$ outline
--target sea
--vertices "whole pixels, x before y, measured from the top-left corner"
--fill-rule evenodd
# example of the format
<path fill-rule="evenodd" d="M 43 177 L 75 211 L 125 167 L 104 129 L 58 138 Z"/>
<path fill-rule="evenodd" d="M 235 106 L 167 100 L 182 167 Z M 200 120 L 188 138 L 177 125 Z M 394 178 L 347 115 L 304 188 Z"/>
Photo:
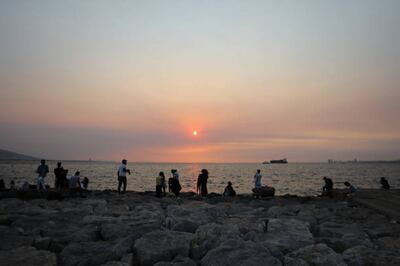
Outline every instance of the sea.
<path fill-rule="evenodd" d="M 257 169 L 261 170 L 263 185 L 274 186 L 277 195 L 289 194 L 303 196 L 312 196 L 320 194 L 324 182 L 322 178 L 326 176 L 332 178 L 335 188 L 344 188 L 343 182 L 348 181 L 359 188 L 380 188 L 379 177 L 386 177 L 393 188 L 400 188 L 400 163 L 384 163 L 380 162 L 374 163 L 361 162 L 355 163 L 299 163 L 277 164 L 245 163 L 138 163 L 128 162 L 128 167 L 131 171 L 131 175 L 128 175 L 128 181 L 127 190 L 136 191 L 155 191 L 155 178 L 160 171 L 164 172 L 167 179 L 171 176 L 171 169 L 178 170 L 183 191 L 196 191 L 196 182 L 201 169 L 205 168 L 209 171 L 208 188 L 209 192 L 222 193 L 228 181 L 232 182 L 237 193 L 250 193 L 254 183 L 254 175 Z M 64 168 L 69 170 L 69 176 L 77 171 L 81 171 L 81 177 L 89 177 L 89 189 L 100 190 L 117 188 L 117 176 L 118 162 L 78 161 L 63 161 Z M 7 187 L 13 179 L 18 187 L 25 181 L 35 184 L 36 180 L 35 171 L 39 163 L 35 161 L 1 161 L 0 166 L 0 179 L 3 179 Z M 54 187 L 54 177 L 53 170 L 56 166 L 57 161 L 47 161 L 50 171 L 46 179 L 46 184 Z"/>

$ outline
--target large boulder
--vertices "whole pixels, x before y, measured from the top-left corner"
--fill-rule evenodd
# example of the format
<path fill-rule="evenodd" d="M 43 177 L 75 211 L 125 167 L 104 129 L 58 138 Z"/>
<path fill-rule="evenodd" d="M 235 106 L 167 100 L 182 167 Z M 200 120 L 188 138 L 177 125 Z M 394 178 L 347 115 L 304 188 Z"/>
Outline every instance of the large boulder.
<path fill-rule="evenodd" d="M 29 236 L 22 235 L 21 233 L 13 228 L 6 226 L 0 226 L 0 234 L 1 238 L 0 245 L 0 250 L 9 250 L 17 248 L 23 246 L 30 246 L 33 242 L 33 237 Z"/>
<path fill-rule="evenodd" d="M 240 240 L 240 236 L 239 227 L 232 225 L 224 225 L 211 223 L 204 225 L 200 226 L 196 231 L 196 235 L 195 244 L 193 245 L 191 254 L 194 259 L 201 259 L 208 251 L 217 247 L 223 242 L 227 240 L 232 239 Z"/>
<path fill-rule="evenodd" d="M 100 265 L 106 263 L 106 262 L 120 259 L 114 251 L 111 243 L 100 241 L 95 242 L 90 242 L 72 243 L 65 247 L 60 254 L 60 260 L 61 264 L 65 266 L 84 265 Z"/>
<path fill-rule="evenodd" d="M 291 266 L 310 266 L 308 265 L 317 266 L 347 266 L 340 255 L 336 253 L 330 248 L 324 244 L 318 244 L 316 245 L 310 245 L 295 251 L 288 254 L 284 257 L 284 265 Z"/>
<path fill-rule="evenodd" d="M 316 233 L 318 243 L 319 242 L 324 243 L 338 252 L 342 252 L 347 249 L 354 246 L 361 245 L 368 247 L 372 247 L 373 245 L 367 233 L 361 230 L 357 224 L 351 223 L 327 222 L 320 224 Z"/>
<path fill-rule="evenodd" d="M 342 255 L 345 262 L 350 266 L 378 265 L 391 266 L 395 266 L 400 265 L 400 256 L 398 250 L 395 251 L 379 250 L 372 248 L 368 248 L 364 246 L 355 246 L 344 251 Z"/>
<path fill-rule="evenodd" d="M 38 250 L 33 247 L 20 247 L 15 249 L 6 251 L 0 251 L 0 264 L 3 266 L 53 266 L 57 265 L 57 261 L 56 254 L 51 252 L 42 250 Z"/>
<path fill-rule="evenodd" d="M 309 229 L 309 225 L 307 222 L 301 221 L 294 219 L 269 219 L 268 224 L 266 230 L 268 232 L 257 234 L 255 241 L 263 241 L 270 250 L 274 255 L 280 257 L 276 254 L 281 253 L 285 254 L 303 247 L 309 245 L 314 244 L 314 240 L 312 235 Z"/>
<path fill-rule="evenodd" d="M 159 262 L 153 265 L 154 266 L 195 266 L 197 265 L 196 262 L 191 259 L 187 257 L 179 256 L 178 254 L 172 261 L 168 262 Z"/>
<path fill-rule="evenodd" d="M 175 256 L 180 255 L 188 258 L 189 254 L 190 248 L 195 237 L 195 235 L 190 233 L 174 231 L 167 231 L 157 230 L 146 234 L 136 241 L 134 245 L 134 252 L 136 255 L 136 260 L 142 265 L 152 265 L 160 261 L 171 261 Z"/>
<path fill-rule="evenodd" d="M 188 232 L 194 233 L 199 226 L 202 225 L 213 222 L 216 222 L 219 217 L 225 216 L 225 213 L 222 213 L 220 209 L 212 205 L 202 202 L 198 202 L 194 201 L 183 205 L 169 205 L 167 208 L 166 227 L 172 230 Z"/>
<path fill-rule="evenodd" d="M 250 241 L 236 240 L 228 240 L 220 245 L 220 246 L 210 251 L 202 258 L 201 263 L 202 266 L 240 266 L 244 265 L 249 266 L 267 265 L 274 266 L 280 266 L 281 264 L 280 260 L 272 256 L 266 247 L 260 243 L 255 243 Z"/>

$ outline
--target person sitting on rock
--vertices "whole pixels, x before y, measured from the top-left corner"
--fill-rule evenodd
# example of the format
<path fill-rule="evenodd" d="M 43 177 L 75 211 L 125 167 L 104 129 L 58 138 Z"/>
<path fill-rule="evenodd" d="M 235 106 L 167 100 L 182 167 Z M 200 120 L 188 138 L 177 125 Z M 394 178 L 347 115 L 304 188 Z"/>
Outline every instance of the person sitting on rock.
<path fill-rule="evenodd" d="M 348 186 L 349 192 L 350 193 L 352 194 L 357 192 L 357 188 L 351 184 L 347 181 L 345 182 L 344 183 L 344 184 L 347 188 Z"/>
<path fill-rule="evenodd" d="M 236 196 L 236 193 L 232 186 L 232 183 L 229 181 L 227 186 L 225 188 L 223 194 L 223 196 L 231 197 Z"/>
<path fill-rule="evenodd" d="M 323 186 L 323 195 L 325 195 L 331 197 L 333 196 L 333 183 L 332 179 L 329 178 L 325 176 L 326 177 L 323 177 L 324 182 L 325 180 L 325 186 Z"/>
<path fill-rule="evenodd" d="M 75 196 L 78 192 L 81 197 L 82 195 L 81 186 L 80 177 L 80 173 L 78 170 L 73 177 L 72 175 L 69 179 L 69 188 L 70 194 L 74 196 Z"/>
<path fill-rule="evenodd" d="M 390 189 L 390 186 L 388 181 L 385 177 L 381 177 L 380 182 L 382 186 L 382 189 L 386 189 L 386 190 Z"/>
<path fill-rule="evenodd" d="M 84 177 L 82 183 L 81 181 L 82 187 L 82 189 L 87 191 L 88 189 L 89 179 L 86 177 Z"/>

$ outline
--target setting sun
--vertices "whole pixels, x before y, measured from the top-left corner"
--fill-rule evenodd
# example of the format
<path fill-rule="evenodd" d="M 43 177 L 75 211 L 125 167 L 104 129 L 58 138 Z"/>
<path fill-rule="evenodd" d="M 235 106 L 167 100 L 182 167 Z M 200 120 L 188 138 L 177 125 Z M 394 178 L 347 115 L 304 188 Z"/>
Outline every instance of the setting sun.
<path fill-rule="evenodd" d="M 192 134 L 195 136 L 199 135 L 198 134 L 198 133 L 195 129 Z"/>

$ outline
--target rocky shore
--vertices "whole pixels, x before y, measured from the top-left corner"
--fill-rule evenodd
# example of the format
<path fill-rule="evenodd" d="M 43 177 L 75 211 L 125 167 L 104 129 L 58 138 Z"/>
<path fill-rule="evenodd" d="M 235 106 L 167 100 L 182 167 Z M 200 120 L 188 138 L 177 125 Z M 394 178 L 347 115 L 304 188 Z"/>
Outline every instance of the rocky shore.
<path fill-rule="evenodd" d="M 280 196 L 266 199 L 254 199 L 250 196 L 243 195 L 232 198 L 227 198 L 216 195 L 203 199 L 187 193 L 178 198 L 156 198 L 153 193 L 130 192 L 120 195 L 112 191 L 93 191 L 84 198 L 66 198 L 61 200 L 4 198 L 0 199 L 0 265 L 105 265 L 109 266 L 126 265 L 155 265 L 159 266 L 176 265 L 182 266 L 209 265 L 325 265 L 400 265 L 400 226 L 398 222 L 375 211 L 358 205 L 353 201 L 346 201 L 341 197 L 336 199 L 313 197 Z"/>

